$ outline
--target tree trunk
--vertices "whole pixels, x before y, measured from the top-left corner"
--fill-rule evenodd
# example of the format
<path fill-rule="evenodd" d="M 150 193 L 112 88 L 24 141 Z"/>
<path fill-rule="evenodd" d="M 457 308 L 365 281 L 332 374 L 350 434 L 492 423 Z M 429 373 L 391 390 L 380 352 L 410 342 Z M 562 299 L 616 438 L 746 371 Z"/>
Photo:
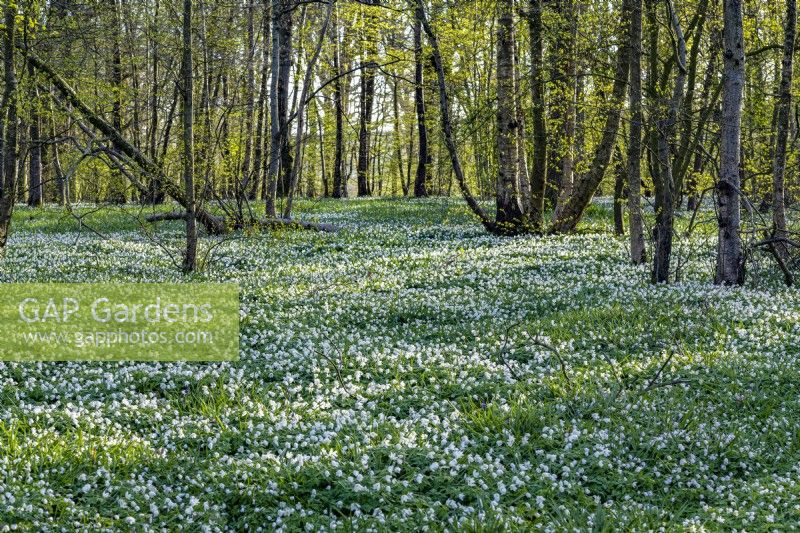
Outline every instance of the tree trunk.
<path fill-rule="evenodd" d="M 785 208 L 785 193 L 784 178 L 785 174 L 787 142 L 789 131 L 789 115 L 791 107 L 791 95 L 793 60 L 796 25 L 796 0 L 787 0 L 784 47 L 782 63 L 781 78 L 776 105 L 777 109 L 777 127 L 773 169 L 773 238 L 788 238 Z M 779 241 L 774 247 L 784 261 L 788 258 L 788 250 L 786 244 Z"/>
<path fill-rule="evenodd" d="M 186 202 L 186 248 L 183 265 L 184 272 L 193 272 L 196 268 L 197 242 L 196 209 L 194 185 L 194 150 L 193 127 L 194 118 L 193 97 L 194 92 L 192 42 L 192 0 L 183 0 L 183 21 L 182 36 L 183 40 L 182 61 L 182 135 L 183 143 L 182 168 Z"/>
<path fill-rule="evenodd" d="M 18 124 L 17 103 L 18 99 L 17 90 L 17 82 L 15 66 L 15 42 L 17 9 L 15 4 L 11 5 L 7 4 L 4 10 L 5 26 L 3 35 L 4 92 L 0 109 L 4 110 L 3 122 L 0 131 L 0 148 L 2 148 L 2 188 L 0 188 L 0 248 L 5 247 L 10 231 L 12 214 L 16 200 L 17 173 L 17 128 Z"/>
<path fill-rule="evenodd" d="M 684 186 L 694 148 L 691 142 L 692 135 L 694 107 L 696 99 L 695 88 L 703 31 L 707 15 L 708 2 L 703 2 L 698 5 L 698 11 L 696 15 L 696 28 L 694 32 L 687 68 L 687 81 L 686 96 L 680 113 L 681 117 L 680 121 L 681 125 L 680 137 L 673 158 L 673 172 L 675 183 L 676 207 L 680 207 L 685 188 Z M 703 97 L 707 95 L 707 87 L 704 83 L 702 91 Z M 709 65 L 714 63 L 709 57 Z M 705 97 L 697 101 L 704 102 Z"/>
<path fill-rule="evenodd" d="M 291 163 L 288 153 L 288 105 L 289 85 L 292 61 L 292 13 L 287 0 L 272 0 L 272 69 L 270 103 L 271 129 L 269 165 L 267 176 L 267 192 L 265 204 L 266 213 L 269 218 L 276 218 L 276 200 L 278 192 L 279 173 L 286 175 L 290 168 L 282 168 Z M 281 193 L 285 193 L 285 187 L 281 186 Z"/>
<path fill-rule="evenodd" d="M 521 208 L 524 215 L 529 213 L 531 204 L 530 177 L 528 165 L 526 139 L 525 112 L 523 108 L 522 83 L 519 62 L 520 53 L 519 46 L 519 42 L 515 41 L 514 74 L 515 116 L 517 122 L 517 132 L 515 141 L 517 146 L 517 169 L 518 181 L 517 183 Z"/>
<path fill-rule="evenodd" d="M 327 169 L 325 151 L 325 126 L 320 113 L 320 105 L 316 104 L 314 107 L 315 113 L 320 162 L 321 179 L 323 187 L 323 197 L 330 197 L 330 188 L 329 177 Z"/>
<path fill-rule="evenodd" d="M 261 73 L 262 71 L 258 101 L 256 107 L 257 119 L 254 146 L 253 165 L 251 170 L 244 178 L 249 181 L 248 199 L 255 200 L 258 196 L 259 187 L 263 186 L 264 152 L 265 112 L 268 89 L 268 78 L 266 74 L 269 61 L 269 48 L 268 46 L 270 30 L 269 19 L 266 15 L 263 18 L 263 48 Z"/>
<path fill-rule="evenodd" d="M 397 165 L 399 181 L 404 192 L 404 196 L 407 195 L 407 191 L 404 160 L 403 155 L 403 132 L 400 111 L 399 80 L 395 79 L 392 84 L 392 95 L 394 118 L 394 125 L 393 129 L 395 150 L 395 156 Z M 392 179 L 392 189 L 391 194 L 395 196 L 396 190 L 395 181 Z"/>
<path fill-rule="evenodd" d="M 630 79 L 629 94 L 631 119 L 627 163 L 627 179 L 631 259 L 634 264 L 641 264 L 645 262 L 645 246 L 641 202 L 641 144 L 643 120 L 641 80 L 642 17 L 642 0 L 633 0 L 629 32 L 630 62 Z"/>
<path fill-rule="evenodd" d="M 518 175 L 517 145 L 518 123 L 516 116 L 515 76 L 514 69 L 515 44 L 513 12 L 513 0 L 499 0 L 497 4 L 498 15 L 497 44 L 497 129 L 498 175 L 496 182 L 496 223 L 504 232 L 515 233 L 522 223 L 522 212 L 517 191 Z"/>
<path fill-rule="evenodd" d="M 333 54 L 334 76 L 333 92 L 335 121 L 335 147 L 333 177 L 333 189 L 332 196 L 335 198 L 341 198 L 346 195 L 344 175 L 344 115 L 342 74 L 340 48 L 338 10 L 335 6 L 332 25 L 334 44 Z"/>
<path fill-rule="evenodd" d="M 53 172 L 56 184 L 56 201 L 62 206 L 67 206 L 69 202 L 69 185 L 67 177 L 64 173 L 61 162 L 60 155 L 59 142 L 52 142 L 52 154 Z M 49 117 L 48 122 L 50 137 L 55 140 L 56 134 L 56 129 L 52 90 L 52 87 L 50 97 L 48 100 L 48 113 Z"/>
<path fill-rule="evenodd" d="M 414 28 L 415 86 L 414 95 L 418 134 L 418 156 L 416 174 L 414 184 L 414 197 L 428 197 L 427 183 L 428 179 L 427 171 L 432 161 L 428 145 L 428 136 L 426 122 L 426 109 L 424 95 L 424 73 L 422 51 L 422 33 L 421 22 L 417 19 L 414 23 Z"/>
<path fill-rule="evenodd" d="M 253 143 L 254 121 L 256 110 L 256 84 L 255 73 L 256 51 L 255 10 L 256 0 L 251 0 L 247 5 L 247 49 L 245 85 L 245 107 L 244 130 L 245 139 L 244 154 L 240 178 L 241 190 L 236 192 L 240 201 L 247 197 L 252 179 L 252 173 L 255 167 L 253 163 Z"/>
<path fill-rule="evenodd" d="M 360 92 L 359 127 L 359 139 L 357 170 L 358 197 L 370 196 L 371 192 L 368 181 L 369 172 L 371 127 L 375 92 L 375 68 L 370 65 L 375 59 L 375 44 L 372 37 L 369 33 L 374 23 L 371 14 L 367 14 L 365 23 L 367 35 L 363 36 L 367 43 L 362 60 L 367 66 L 361 70 Z"/>
<path fill-rule="evenodd" d="M 716 187 L 718 218 L 718 239 L 715 283 L 730 285 L 744 283 L 744 268 L 740 232 L 740 164 L 741 120 L 745 66 L 742 4 L 742 0 L 723 0 L 723 90 L 722 104 L 720 155 L 720 179 Z"/>
<path fill-rule="evenodd" d="M 157 141 L 158 137 L 159 111 L 159 71 L 160 53 L 157 39 L 155 37 L 157 25 L 159 18 L 160 1 L 156 0 L 155 5 L 151 31 L 153 37 L 150 44 L 152 51 L 152 73 L 150 103 L 150 113 L 148 137 L 148 155 L 152 161 L 158 161 Z M 164 203 L 164 193 L 162 189 L 162 185 L 156 177 L 150 177 L 148 194 L 143 196 L 144 200 L 148 203 L 154 205 Z"/>
<path fill-rule="evenodd" d="M 694 156 L 694 160 L 692 172 L 688 174 L 686 181 L 687 205 L 687 210 L 693 212 L 698 206 L 699 198 L 697 188 L 697 176 L 702 172 L 703 164 L 703 156 L 701 151 L 697 151 Z"/>
<path fill-rule="evenodd" d="M 543 35 L 542 12 L 542 0 L 530 0 L 530 5 L 528 21 L 530 35 L 531 63 L 532 109 L 533 153 L 532 171 L 530 179 L 531 185 L 531 203 L 529 211 L 529 222 L 536 231 L 540 231 L 543 226 L 543 220 L 545 188 L 547 176 L 547 132 L 545 118 L 546 109 L 544 99 L 545 87 L 543 73 Z"/>
<path fill-rule="evenodd" d="M 614 221 L 614 229 L 615 235 L 621 236 L 625 234 L 623 211 L 623 204 L 625 195 L 626 170 L 621 151 L 617 146 L 614 156 L 614 173 L 615 177 L 613 213 Z"/>
<path fill-rule="evenodd" d="M 658 167 L 656 173 L 655 187 L 656 197 L 655 201 L 656 221 L 654 232 L 653 266 L 652 277 L 653 283 L 668 282 L 670 266 L 674 225 L 675 193 L 673 176 L 671 147 L 678 118 L 678 111 L 681 106 L 684 94 L 686 75 L 686 48 L 682 30 L 671 0 L 667 0 L 666 5 L 675 37 L 677 74 L 671 99 L 662 108 L 657 125 L 658 134 L 657 149 L 657 157 Z"/>
<path fill-rule="evenodd" d="M 109 0 L 112 5 L 113 33 L 113 47 L 110 74 L 110 82 L 113 89 L 112 106 L 112 125 L 117 131 L 122 132 L 123 79 L 121 42 L 122 18 L 119 0 Z M 127 200 L 126 188 L 124 182 L 124 178 L 120 171 L 113 169 L 111 173 L 108 191 L 106 195 L 106 201 L 117 204 L 124 204 Z"/>
<path fill-rule="evenodd" d="M 29 65 L 29 74 L 31 79 L 30 96 L 31 110 L 30 114 L 29 137 L 30 148 L 29 153 L 30 160 L 29 165 L 28 195 L 27 202 L 29 206 L 36 207 L 41 207 L 43 203 L 43 181 L 42 177 L 43 161 L 43 148 L 41 134 L 41 117 L 39 112 L 40 100 L 38 85 L 36 81 L 35 70 L 32 65 Z"/>
<path fill-rule="evenodd" d="M 566 21 L 567 27 L 561 33 L 568 37 L 560 39 L 560 50 L 557 58 L 558 86 L 557 98 L 563 99 L 560 112 L 562 123 L 559 134 L 560 140 L 551 148 L 557 152 L 560 165 L 560 189 L 554 212 L 554 219 L 558 218 L 573 192 L 574 184 L 576 114 L 577 110 L 577 68 L 575 54 L 575 49 L 577 37 L 577 18 L 575 6 L 573 0 L 566 0 L 562 6 L 562 16 Z"/>

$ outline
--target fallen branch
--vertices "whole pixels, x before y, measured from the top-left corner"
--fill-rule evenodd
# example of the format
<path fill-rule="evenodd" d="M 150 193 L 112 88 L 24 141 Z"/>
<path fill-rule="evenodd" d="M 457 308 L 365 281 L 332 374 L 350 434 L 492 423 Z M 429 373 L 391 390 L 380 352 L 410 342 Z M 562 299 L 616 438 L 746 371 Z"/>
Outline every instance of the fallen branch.
<path fill-rule="evenodd" d="M 259 227 L 269 229 L 280 229 L 284 228 L 291 229 L 301 229 L 329 233 L 335 233 L 339 231 L 339 228 L 331 224 L 319 223 L 281 218 L 275 218 L 273 219 L 265 219 L 253 221 L 253 225 Z M 172 221 L 185 220 L 187 215 L 185 212 L 168 212 L 148 215 L 145 219 L 148 222 L 152 223 L 164 221 Z M 224 223 L 224 219 L 220 219 L 220 223 Z"/>
<path fill-rule="evenodd" d="M 187 213 L 181 212 L 171 212 L 167 213 L 160 213 L 148 215 L 145 219 L 146 221 L 151 223 L 165 221 L 169 221 L 186 220 L 187 216 Z"/>

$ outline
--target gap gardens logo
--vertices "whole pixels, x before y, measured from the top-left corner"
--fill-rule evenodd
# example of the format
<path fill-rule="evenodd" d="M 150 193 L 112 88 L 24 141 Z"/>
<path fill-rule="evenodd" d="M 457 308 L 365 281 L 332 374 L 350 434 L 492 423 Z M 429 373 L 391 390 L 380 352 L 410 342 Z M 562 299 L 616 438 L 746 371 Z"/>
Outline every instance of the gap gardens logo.
<path fill-rule="evenodd" d="M 160 283 L 90 284 L 3 284 L 0 300 L 0 325 L 10 332 L 0 344 L 0 361 L 73 361 L 77 360 L 130 361 L 222 361 L 239 359 L 239 287 L 235 284 L 174 284 Z"/>

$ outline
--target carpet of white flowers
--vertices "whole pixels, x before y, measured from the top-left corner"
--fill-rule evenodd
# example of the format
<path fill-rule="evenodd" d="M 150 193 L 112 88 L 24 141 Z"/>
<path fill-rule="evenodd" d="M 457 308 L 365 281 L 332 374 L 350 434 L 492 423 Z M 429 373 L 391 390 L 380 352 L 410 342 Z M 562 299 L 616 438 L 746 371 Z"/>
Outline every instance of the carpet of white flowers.
<path fill-rule="evenodd" d="M 98 212 L 93 234 L 56 209 L 17 212 L 15 232 L 0 266 L 0 282 L 49 281 L 234 281 L 241 284 L 241 359 L 232 363 L 0 363 L 0 529 L 223 530 L 593 530 L 787 530 L 800 526 L 800 300 L 798 291 L 770 281 L 742 289 L 722 289 L 709 284 L 713 242 L 698 237 L 678 285 L 649 286 L 647 268 L 628 265 L 625 240 L 611 236 L 608 206 L 596 205 L 582 233 L 574 236 L 497 238 L 486 235 L 457 201 L 354 201 L 305 203 L 306 217 L 338 224 L 339 234 L 289 231 L 230 239 L 212 248 L 207 240 L 204 270 L 187 279 L 176 271 L 164 250 L 150 241 L 125 211 Z M 161 238 L 177 237 L 180 226 L 163 226 Z"/>

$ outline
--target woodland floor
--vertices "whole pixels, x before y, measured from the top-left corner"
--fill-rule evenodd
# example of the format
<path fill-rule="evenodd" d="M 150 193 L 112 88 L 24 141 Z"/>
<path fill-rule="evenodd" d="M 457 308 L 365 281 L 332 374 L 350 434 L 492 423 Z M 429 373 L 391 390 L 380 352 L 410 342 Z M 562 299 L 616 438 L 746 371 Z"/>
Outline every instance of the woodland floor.
<path fill-rule="evenodd" d="M 176 272 L 163 250 L 144 237 L 131 209 L 109 208 L 86 216 L 84 222 L 105 235 L 96 236 L 57 209 L 17 211 L 13 238 L 0 265 L 0 281 L 238 281 L 242 288 L 241 360 L 234 363 L 0 363 L 0 528 L 207 529 L 503 530 L 508 529 L 583 530 L 792 529 L 800 523 L 800 293 L 780 286 L 778 273 L 765 271 L 758 286 L 724 290 L 710 284 L 714 240 L 701 233 L 677 244 L 683 282 L 657 288 L 648 284 L 648 268 L 628 265 L 625 239 L 611 236 L 610 203 L 596 202 L 578 236 L 540 238 L 487 236 L 456 200 L 424 200 L 363 200 L 304 202 L 298 208 L 305 218 L 334 223 L 345 229 L 335 235 L 289 230 L 231 240 L 214 248 L 202 271 L 189 280 Z M 159 227 L 158 238 L 179 240 L 180 225 Z"/>

